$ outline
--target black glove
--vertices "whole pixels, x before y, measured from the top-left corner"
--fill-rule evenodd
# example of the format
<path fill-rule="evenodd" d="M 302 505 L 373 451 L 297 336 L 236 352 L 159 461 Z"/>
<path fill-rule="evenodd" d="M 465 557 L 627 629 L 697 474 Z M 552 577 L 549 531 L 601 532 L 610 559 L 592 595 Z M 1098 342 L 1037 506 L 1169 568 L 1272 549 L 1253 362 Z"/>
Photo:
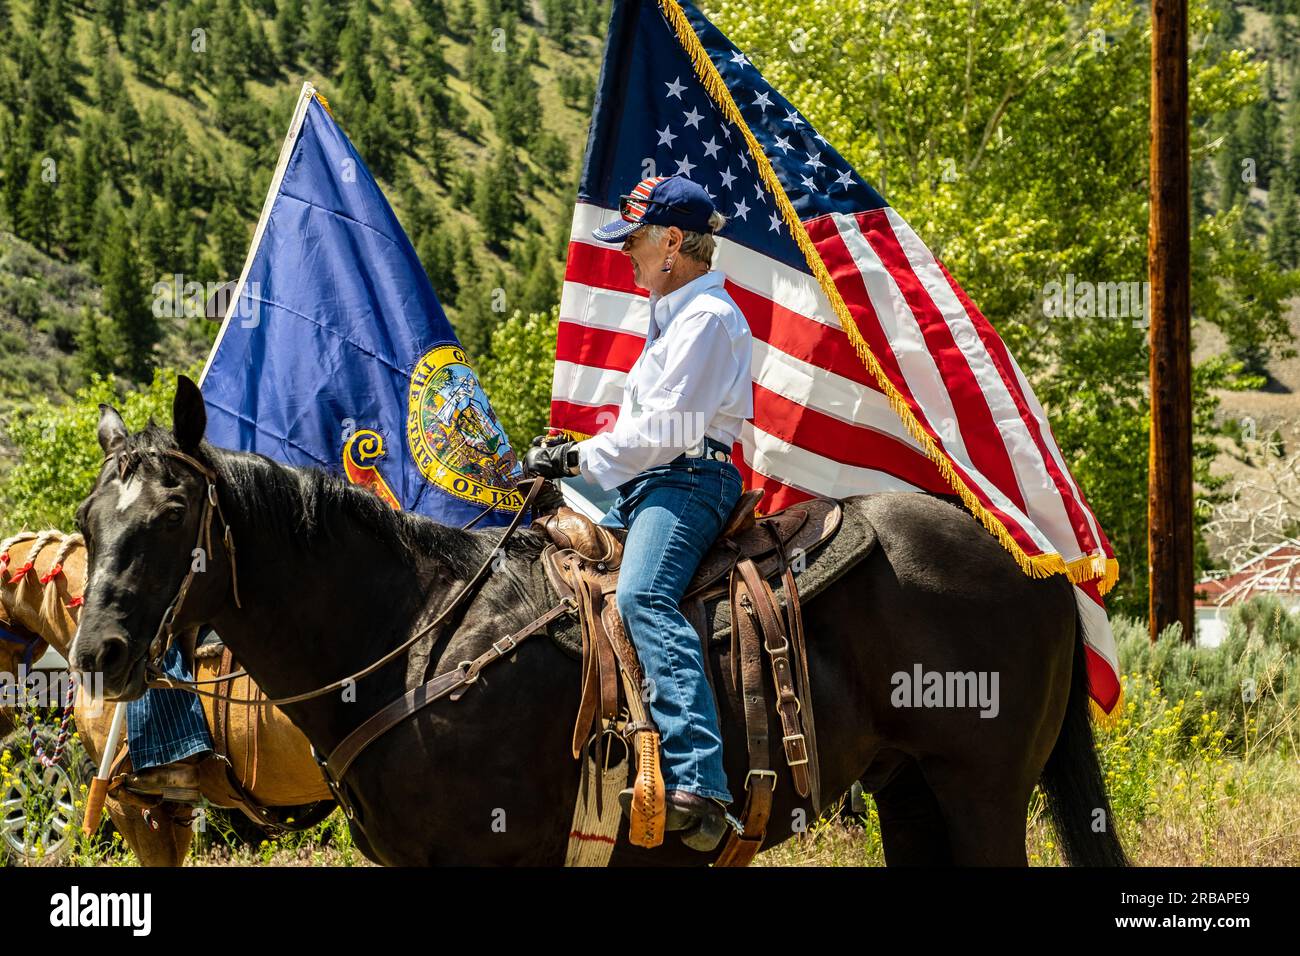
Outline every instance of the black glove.
<path fill-rule="evenodd" d="M 565 441 L 554 444 L 538 444 L 536 439 L 526 453 L 523 464 L 524 473 L 550 478 L 559 478 L 573 476 L 579 474 L 577 442 Z"/>

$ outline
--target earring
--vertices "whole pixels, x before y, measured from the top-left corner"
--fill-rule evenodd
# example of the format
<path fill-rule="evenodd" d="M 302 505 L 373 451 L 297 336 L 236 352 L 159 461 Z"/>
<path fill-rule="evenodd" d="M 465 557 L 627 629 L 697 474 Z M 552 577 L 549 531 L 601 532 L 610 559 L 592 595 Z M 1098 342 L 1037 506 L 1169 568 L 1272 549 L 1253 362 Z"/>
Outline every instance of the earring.
<path fill-rule="evenodd" d="M 662 272 L 666 273 L 671 271 L 673 262 L 672 257 L 667 257 L 661 270 Z"/>

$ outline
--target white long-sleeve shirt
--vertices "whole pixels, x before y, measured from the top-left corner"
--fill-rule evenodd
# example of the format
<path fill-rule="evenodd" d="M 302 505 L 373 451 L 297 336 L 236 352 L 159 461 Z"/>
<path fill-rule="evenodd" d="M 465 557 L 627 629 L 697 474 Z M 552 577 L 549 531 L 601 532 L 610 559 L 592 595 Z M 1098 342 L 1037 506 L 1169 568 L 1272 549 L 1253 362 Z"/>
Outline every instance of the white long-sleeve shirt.
<path fill-rule="evenodd" d="M 644 348 L 627 377 L 615 427 L 577 444 L 580 472 L 607 491 L 628 481 L 649 468 L 669 462 L 689 449 L 696 455 L 706 435 L 731 448 L 739 438 L 742 423 L 753 416 L 752 336 L 743 314 L 724 288 L 724 275 L 715 269 L 664 296 L 649 296 L 650 320 Z"/>

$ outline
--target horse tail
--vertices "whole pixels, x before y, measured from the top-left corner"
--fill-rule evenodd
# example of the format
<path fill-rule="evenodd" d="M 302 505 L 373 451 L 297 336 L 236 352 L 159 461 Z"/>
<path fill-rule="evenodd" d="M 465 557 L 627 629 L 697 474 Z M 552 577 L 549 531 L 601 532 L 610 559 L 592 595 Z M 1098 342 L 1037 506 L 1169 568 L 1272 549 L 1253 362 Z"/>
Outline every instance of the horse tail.
<path fill-rule="evenodd" d="M 1076 609 L 1076 637 L 1070 690 L 1064 719 L 1055 744 L 1042 773 L 1041 782 L 1047 798 L 1047 807 L 1068 863 L 1073 866 L 1128 866 L 1128 859 L 1119 840 L 1098 759 L 1090 716 L 1088 679 L 1082 622 Z"/>

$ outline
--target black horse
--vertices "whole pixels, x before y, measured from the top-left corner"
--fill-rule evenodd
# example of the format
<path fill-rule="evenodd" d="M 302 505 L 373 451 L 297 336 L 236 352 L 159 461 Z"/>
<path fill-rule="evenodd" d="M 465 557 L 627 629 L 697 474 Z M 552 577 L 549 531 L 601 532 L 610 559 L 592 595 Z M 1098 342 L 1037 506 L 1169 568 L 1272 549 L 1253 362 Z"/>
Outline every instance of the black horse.
<path fill-rule="evenodd" d="M 1042 781 L 1066 857 L 1075 865 L 1124 864 L 1092 739 L 1080 628 L 1070 585 L 1063 577 L 1031 581 L 971 515 L 945 501 L 919 494 L 880 494 L 860 501 L 878 537 L 875 549 L 804 609 L 824 794 L 833 799 L 859 778 L 877 801 L 889 864 L 1025 864 L 1026 809 L 1034 786 Z M 283 466 L 261 456 L 218 449 L 203 441 L 207 415 L 197 385 L 182 377 L 174 400 L 172 432 L 154 425 L 130 436 L 116 410 L 102 405 L 99 435 L 106 463 L 76 519 L 89 547 L 90 573 L 73 664 L 103 674 L 107 696 L 131 700 L 144 692 L 150 647 L 165 611 L 191 568 L 207 483 L 177 450 L 214 471 L 221 510 L 237 544 L 238 607 L 226 552 L 215 542 L 184 601 L 177 627 L 211 622 L 268 695 L 295 695 L 357 672 L 407 640 L 492 553 L 500 532 L 457 530 L 414 514 L 394 511 L 373 494 L 320 471 Z M 568 746 L 579 697 L 579 666 L 551 641 L 538 636 L 482 675 L 459 700 L 440 699 L 373 743 L 347 775 L 359 817 L 352 834 L 367 857 L 385 864 L 561 864 L 580 778 Z M 322 754 L 369 716 L 433 674 L 452 669 L 556 603 L 535 562 L 544 543 L 539 532 L 519 530 L 471 601 L 408 653 L 342 691 L 283 707 Z M 919 667 L 926 671 L 998 674 L 1000 694 L 995 718 L 968 707 L 895 707 L 896 676 Z M 673 833 L 653 851 L 630 846 L 623 825 L 613 864 L 702 864 L 715 857 L 684 847 Z M 742 795 L 747 763 L 743 716 L 728 700 L 720 699 L 726 769 L 732 793 Z M 765 847 L 778 844 L 815 816 L 781 773 Z M 719 679 L 729 665 L 727 647 L 710 653 Z"/>

